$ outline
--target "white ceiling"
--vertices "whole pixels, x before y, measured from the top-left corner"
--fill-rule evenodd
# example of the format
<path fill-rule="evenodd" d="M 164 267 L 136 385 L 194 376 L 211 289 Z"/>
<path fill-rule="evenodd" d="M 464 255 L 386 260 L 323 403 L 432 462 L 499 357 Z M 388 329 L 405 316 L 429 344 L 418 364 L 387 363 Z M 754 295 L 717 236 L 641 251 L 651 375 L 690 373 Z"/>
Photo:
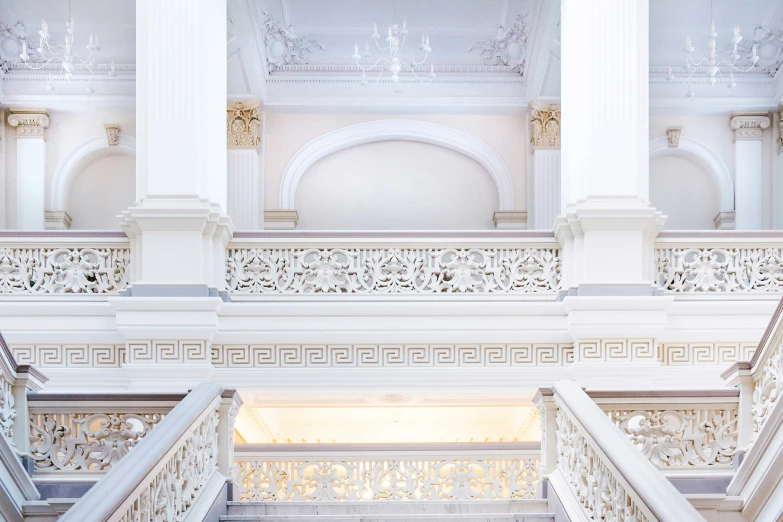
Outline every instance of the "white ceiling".
<path fill-rule="evenodd" d="M 354 44 L 367 42 L 374 21 L 382 34 L 393 16 L 393 0 L 229 0 L 228 91 L 231 99 L 263 99 L 269 107 L 346 107 L 444 109 L 525 107 L 530 99 L 558 101 L 560 84 L 558 0 L 397 0 L 398 18 L 405 18 L 414 44 L 422 32 L 429 34 L 433 51 L 429 57 L 438 70 L 438 78 L 432 86 L 405 83 L 402 94 L 394 95 L 389 84 L 360 86 L 351 58 Z M 120 69 L 119 78 L 109 79 L 104 76 L 61 87 L 59 94 L 82 95 L 87 81 L 101 83 L 91 100 L 121 96 L 132 101 L 135 54 L 135 2 L 131 0 L 71 0 L 77 27 L 77 44 L 92 32 L 98 32 L 103 49 L 100 62 L 106 63 L 114 59 Z M 698 51 L 705 47 L 711 0 L 650 0 L 650 34 L 651 95 L 654 104 L 683 104 L 683 84 L 668 84 L 663 79 L 665 68 L 682 64 L 684 34 L 690 34 Z M 738 23 L 749 41 L 757 25 L 783 32 L 783 0 L 713 0 L 720 45 L 728 40 L 733 26 Z M 525 14 L 528 34 L 527 59 L 523 75 L 506 67 L 487 68 L 478 51 L 467 51 L 474 43 L 493 38 L 499 26 L 507 27 Z M 44 16 L 55 36 L 59 35 L 67 13 L 66 0 L 5 0 L 0 3 L 0 34 L 10 24 L 22 22 L 31 36 L 36 33 Z M 301 66 L 267 67 L 263 22 L 265 14 L 300 37 L 324 46 L 311 45 L 312 52 Z M 740 85 L 734 95 L 736 107 L 772 105 L 778 95 L 773 77 L 755 74 Z M 2 82 L 6 98 L 18 103 L 39 101 L 46 92 L 44 82 L 30 81 L 30 71 L 13 68 Z M 731 98 L 720 88 L 710 90 L 702 87 L 699 96 L 732 104 Z M 777 54 L 782 49 L 770 47 L 761 50 L 762 56 Z"/>

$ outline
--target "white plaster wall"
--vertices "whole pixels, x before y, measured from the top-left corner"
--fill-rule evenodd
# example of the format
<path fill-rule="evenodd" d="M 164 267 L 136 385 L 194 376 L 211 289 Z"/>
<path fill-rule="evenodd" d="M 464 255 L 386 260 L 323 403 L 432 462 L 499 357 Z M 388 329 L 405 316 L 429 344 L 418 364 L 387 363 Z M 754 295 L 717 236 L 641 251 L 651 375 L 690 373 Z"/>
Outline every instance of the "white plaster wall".
<path fill-rule="evenodd" d="M 304 176 L 297 191 L 296 204 L 299 215 L 299 229 L 355 230 L 458 229 L 493 229 L 492 216 L 498 205 L 497 189 L 488 172 L 473 160 L 459 153 L 431 144 L 403 141 L 387 141 L 356 146 L 333 154 L 315 163 Z"/>
<path fill-rule="evenodd" d="M 488 145 L 503 159 L 513 178 L 516 210 L 526 209 L 526 174 L 529 148 L 527 144 L 527 133 L 528 117 L 523 114 L 432 115 L 336 114 L 312 114 L 267 112 L 265 121 L 264 198 L 266 210 L 279 209 L 280 185 L 283 174 L 291 158 L 307 143 L 325 134 L 347 126 L 376 120 L 395 119 L 406 119 L 422 121 L 450 127 L 469 134 Z M 426 161 L 427 155 L 434 154 L 425 147 L 413 147 L 403 142 L 394 142 L 388 150 L 394 161 L 401 161 L 406 150 L 415 151 L 415 156 L 410 159 L 411 163 Z M 347 192 L 358 190 L 358 186 L 342 185 L 338 190 Z M 297 209 L 302 219 L 302 201 L 297 193 Z M 323 165 L 314 168 L 329 168 L 330 163 L 326 157 Z M 348 228 L 367 228 L 361 222 Z M 410 194 L 415 194 L 417 187 L 410 187 Z M 491 221 L 493 208 L 485 219 Z M 300 222 L 299 229 L 310 224 Z M 394 183 L 394 175 L 386 181 Z M 376 168 L 382 162 L 376 160 Z M 306 174 L 304 180 L 311 176 Z"/>
<path fill-rule="evenodd" d="M 115 155 L 99 159 L 88 164 L 78 173 L 71 188 L 65 209 L 72 218 L 71 229 L 90 230 L 108 229 L 113 230 L 119 229 L 117 216 L 135 201 L 135 158 L 125 155 Z"/>
<path fill-rule="evenodd" d="M 720 202 L 718 191 L 709 175 L 688 159 L 677 157 L 657 157 L 650 160 L 650 202 L 668 217 L 663 230 L 714 230 L 714 219 L 720 209 Z"/>
<path fill-rule="evenodd" d="M 70 111 L 49 110 L 51 124 L 47 131 L 46 146 L 46 181 L 45 208 L 49 208 L 50 191 L 54 174 L 59 164 L 67 158 L 73 151 L 86 142 L 97 137 L 105 137 L 104 123 L 120 124 L 122 134 L 135 136 L 135 112 L 131 109 L 124 110 L 87 107 L 80 107 Z M 15 130 L 7 125 L 7 111 L 6 114 L 6 138 L 5 151 L 6 167 L 3 212 L 5 216 L 5 228 L 14 228 L 16 224 L 16 143 Z"/>

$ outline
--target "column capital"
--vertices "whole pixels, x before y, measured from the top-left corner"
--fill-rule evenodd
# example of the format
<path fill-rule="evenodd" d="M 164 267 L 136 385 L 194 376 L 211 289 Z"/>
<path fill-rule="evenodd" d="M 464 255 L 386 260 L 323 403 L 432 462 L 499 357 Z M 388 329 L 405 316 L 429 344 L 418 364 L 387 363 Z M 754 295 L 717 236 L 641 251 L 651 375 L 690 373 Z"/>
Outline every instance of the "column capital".
<path fill-rule="evenodd" d="M 258 146 L 261 141 L 258 130 L 261 124 L 260 113 L 260 107 L 258 103 L 249 104 L 245 104 L 237 102 L 229 106 L 227 110 L 227 143 L 229 148 L 253 148 Z"/>
<path fill-rule="evenodd" d="M 767 112 L 746 112 L 742 113 L 732 113 L 730 121 L 731 128 L 734 132 L 734 138 L 735 142 L 739 140 L 761 140 L 763 136 L 763 130 L 769 128 L 771 122 Z"/>
<path fill-rule="evenodd" d="M 11 108 L 8 120 L 9 125 L 16 128 L 17 138 L 45 138 L 45 129 L 49 127 L 50 121 L 48 111 L 44 109 L 23 109 Z"/>
<path fill-rule="evenodd" d="M 547 148 L 554 148 L 559 149 L 561 140 L 560 138 L 561 130 L 560 126 L 561 116 L 561 109 L 559 105 L 551 104 L 541 104 L 533 103 L 531 106 L 531 117 L 530 121 L 531 133 L 531 139 L 534 149 Z"/>

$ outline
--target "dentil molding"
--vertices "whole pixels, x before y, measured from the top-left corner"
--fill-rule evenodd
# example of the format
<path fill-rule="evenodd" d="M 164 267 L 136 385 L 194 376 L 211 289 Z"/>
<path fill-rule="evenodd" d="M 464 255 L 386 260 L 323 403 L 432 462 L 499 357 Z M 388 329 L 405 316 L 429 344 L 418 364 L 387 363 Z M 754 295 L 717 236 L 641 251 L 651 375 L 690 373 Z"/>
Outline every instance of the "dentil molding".
<path fill-rule="evenodd" d="M 253 148 L 258 146 L 261 141 L 259 134 L 259 128 L 261 124 L 259 105 L 252 104 L 235 103 L 227 109 L 227 144 L 229 148 Z"/>
<path fill-rule="evenodd" d="M 531 118 L 530 122 L 531 132 L 531 142 L 536 149 L 541 148 L 560 148 L 561 120 L 561 111 L 560 106 L 552 104 L 548 105 L 537 105 L 533 104 L 531 108 Z"/>
<path fill-rule="evenodd" d="M 770 127 L 771 122 L 767 112 L 749 112 L 745 113 L 736 113 L 732 114 L 730 122 L 731 129 L 734 131 L 734 141 L 747 140 L 761 140 L 763 136 L 763 131 Z"/>
<path fill-rule="evenodd" d="M 48 111 L 44 109 L 25 109 L 11 108 L 8 122 L 10 126 L 16 128 L 17 138 L 45 138 L 45 129 L 49 127 L 50 121 Z"/>

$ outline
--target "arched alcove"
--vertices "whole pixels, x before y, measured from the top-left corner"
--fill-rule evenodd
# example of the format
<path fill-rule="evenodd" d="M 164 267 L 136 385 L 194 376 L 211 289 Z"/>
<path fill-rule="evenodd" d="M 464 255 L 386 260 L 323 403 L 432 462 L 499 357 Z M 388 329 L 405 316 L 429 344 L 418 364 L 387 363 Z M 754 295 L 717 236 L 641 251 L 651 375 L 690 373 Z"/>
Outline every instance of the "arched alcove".
<path fill-rule="evenodd" d="M 650 158 L 650 188 L 649 197 L 652 205 L 667 216 L 663 230 L 710 230 L 715 228 L 714 220 L 720 211 L 720 192 L 709 175 L 701 166 L 682 156 L 667 155 Z"/>
<path fill-rule="evenodd" d="M 118 229 L 116 215 L 127 208 L 135 199 L 135 139 L 120 133 L 117 145 L 109 145 L 106 137 L 100 137 L 89 140 L 78 147 L 64 160 L 57 167 L 52 183 L 49 202 L 49 210 L 66 211 L 73 220 L 72 229 Z"/>
<path fill-rule="evenodd" d="M 297 209 L 296 194 L 299 183 L 311 167 L 320 160 L 338 152 L 365 144 L 390 141 L 403 141 L 425 143 L 453 151 L 469 158 L 482 166 L 490 176 L 497 192 L 497 210 L 514 210 L 513 182 L 510 172 L 501 158 L 492 148 L 471 135 L 445 126 L 413 120 L 381 120 L 347 127 L 324 135 L 310 142 L 297 152 L 288 164 L 282 179 L 280 193 L 280 209 Z"/>
<path fill-rule="evenodd" d="M 493 229 L 492 215 L 498 206 L 498 196 L 494 182 L 485 169 L 475 161 L 455 151 L 431 144 L 406 141 L 384 141 L 359 145 L 336 152 L 314 163 L 300 182 L 297 189 L 298 228 L 304 230 L 475 230 Z"/>
<path fill-rule="evenodd" d="M 730 212 L 734 210 L 734 183 L 730 172 L 723 160 L 707 147 L 696 140 L 681 136 L 677 147 L 670 147 L 666 136 L 655 139 L 650 142 L 650 158 L 669 157 L 683 158 L 699 168 L 708 177 L 717 193 L 719 209 L 720 212 Z M 676 190 L 676 186 L 672 186 L 672 190 Z M 651 171 L 651 183 L 653 175 Z"/>

